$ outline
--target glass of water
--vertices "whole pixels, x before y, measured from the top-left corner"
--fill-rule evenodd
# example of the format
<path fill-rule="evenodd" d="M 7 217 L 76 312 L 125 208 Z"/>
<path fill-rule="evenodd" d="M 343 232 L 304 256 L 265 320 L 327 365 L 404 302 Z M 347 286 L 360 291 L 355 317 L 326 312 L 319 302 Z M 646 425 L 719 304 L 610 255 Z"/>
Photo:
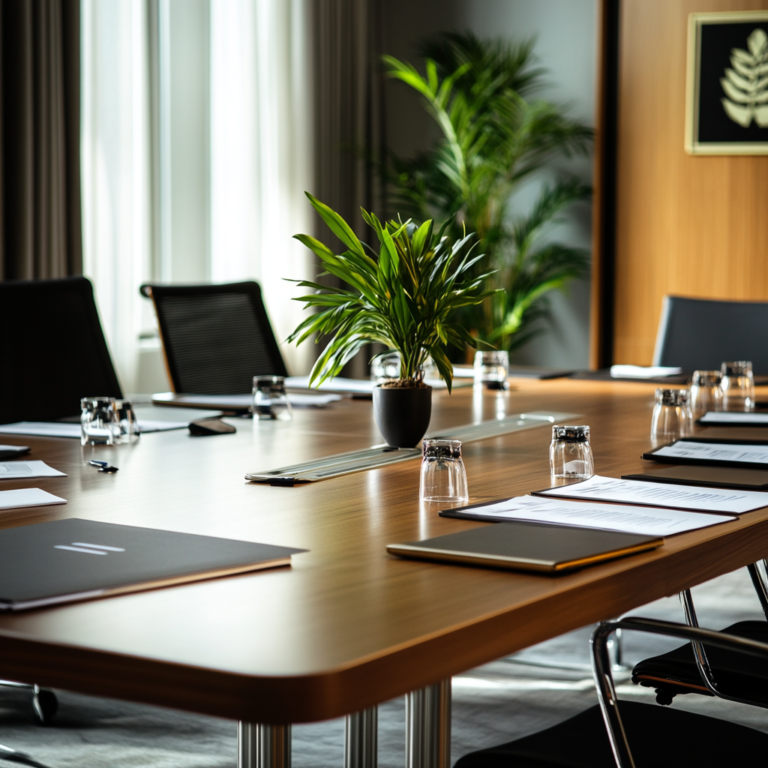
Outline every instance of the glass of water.
<path fill-rule="evenodd" d="M 660 388 L 656 390 L 651 429 L 651 440 L 657 443 L 673 442 L 682 437 L 690 436 L 693 432 L 693 417 L 690 405 L 690 394 L 688 389 L 664 389 Z"/>
<path fill-rule="evenodd" d="M 371 378 L 378 383 L 393 379 L 400 379 L 401 357 L 399 352 L 395 351 L 390 352 L 379 355 L 372 360 L 371 371 Z"/>
<path fill-rule="evenodd" d="M 469 501 L 466 471 L 462 460 L 461 441 L 446 439 L 424 439 L 420 484 L 420 500 L 427 502 L 439 502 L 448 503 Z"/>
<path fill-rule="evenodd" d="M 722 375 L 720 371 L 698 370 L 693 372 L 692 385 L 690 391 L 690 404 L 694 419 L 698 418 L 711 411 L 723 411 L 723 402 L 724 396 L 722 386 Z"/>
<path fill-rule="evenodd" d="M 585 425 L 577 426 L 562 426 L 554 425 L 552 429 L 552 441 L 550 447 L 550 466 L 552 481 L 565 480 L 572 480 L 576 481 L 588 479 L 594 475 L 594 459 L 590 443 L 590 427 Z"/>
<path fill-rule="evenodd" d="M 474 385 L 483 386 L 487 389 L 506 390 L 508 386 L 509 356 L 507 350 L 497 351 L 476 351 L 474 361 Z"/>
<path fill-rule="evenodd" d="M 281 420 L 286 421 L 292 419 L 292 412 L 291 405 L 286 392 L 284 376 L 269 375 L 253 377 L 253 399 L 252 412 L 255 418 L 262 420 Z"/>
<path fill-rule="evenodd" d="M 751 361 L 734 361 L 732 362 L 723 362 L 721 367 L 722 375 L 722 387 L 724 396 L 723 411 L 753 411 L 755 406 L 755 398 L 752 365 Z"/>
<path fill-rule="evenodd" d="M 87 397 L 81 399 L 81 445 L 113 445 L 120 442 L 120 427 L 115 408 L 115 399 L 111 397 Z"/>
<path fill-rule="evenodd" d="M 119 442 L 125 444 L 133 444 L 139 441 L 140 435 L 140 429 L 132 403 L 127 400 L 115 400 L 114 407 L 118 430 Z"/>

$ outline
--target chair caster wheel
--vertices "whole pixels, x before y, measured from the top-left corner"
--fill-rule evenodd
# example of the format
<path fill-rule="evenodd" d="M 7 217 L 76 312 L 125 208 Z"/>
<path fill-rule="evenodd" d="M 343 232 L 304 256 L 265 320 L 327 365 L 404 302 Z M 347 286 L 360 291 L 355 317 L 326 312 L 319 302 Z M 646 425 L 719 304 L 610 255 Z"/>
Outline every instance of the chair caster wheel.
<path fill-rule="evenodd" d="M 33 697 L 33 706 L 37 720 L 42 725 L 49 725 L 56 713 L 58 708 L 58 701 L 54 692 L 50 690 L 39 688 L 36 685 Z"/>

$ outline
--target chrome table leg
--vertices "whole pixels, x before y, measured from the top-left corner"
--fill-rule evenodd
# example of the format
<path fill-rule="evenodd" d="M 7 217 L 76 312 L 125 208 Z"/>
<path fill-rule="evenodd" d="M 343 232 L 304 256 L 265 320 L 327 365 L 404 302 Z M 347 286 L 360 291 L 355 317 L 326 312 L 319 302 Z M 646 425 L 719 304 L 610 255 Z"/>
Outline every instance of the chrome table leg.
<path fill-rule="evenodd" d="M 345 768 L 376 768 L 377 764 L 378 732 L 378 707 L 373 707 L 347 716 L 346 723 Z"/>
<path fill-rule="evenodd" d="M 238 768 L 291 768 L 291 725 L 268 725 L 238 722 Z"/>
<path fill-rule="evenodd" d="M 426 688 L 409 693 L 406 698 L 406 768 L 450 768 L 451 718 L 451 680 L 449 679 Z"/>

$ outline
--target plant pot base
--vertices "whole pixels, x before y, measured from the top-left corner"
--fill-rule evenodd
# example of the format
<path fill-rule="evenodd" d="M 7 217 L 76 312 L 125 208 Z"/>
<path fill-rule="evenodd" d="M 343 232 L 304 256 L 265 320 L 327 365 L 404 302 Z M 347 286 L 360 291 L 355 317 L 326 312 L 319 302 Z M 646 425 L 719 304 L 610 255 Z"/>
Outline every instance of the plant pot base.
<path fill-rule="evenodd" d="M 374 416 L 378 427 L 388 445 L 395 447 L 410 448 L 415 447 L 427 431 L 431 416 L 432 387 L 414 388 L 384 388 L 378 386 L 373 389 L 373 400 Z"/>

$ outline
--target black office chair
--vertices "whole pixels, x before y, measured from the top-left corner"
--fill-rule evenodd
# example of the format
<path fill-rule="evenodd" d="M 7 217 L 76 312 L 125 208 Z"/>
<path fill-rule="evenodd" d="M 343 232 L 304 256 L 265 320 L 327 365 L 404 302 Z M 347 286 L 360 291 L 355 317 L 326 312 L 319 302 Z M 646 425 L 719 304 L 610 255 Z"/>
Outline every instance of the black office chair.
<path fill-rule="evenodd" d="M 288 375 L 287 371 L 264 306 L 259 285 L 253 281 L 215 285 L 141 285 L 140 292 L 154 303 L 168 373 L 174 392 L 213 395 L 243 394 L 251 392 L 253 376 L 260 374 Z"/>
<path fill-rule="evenodd" d="M 0 282 L 0 424 L 21 421 L 51 421 L 80 415 L 80 398 L 93 395 L 123 397 L 102 330 L 90 281 L 82 276 L 53 280 Z"/>
<path fill-rule="evenodd" d="M 635 684 L 655 688 L 657 702 L 662 705 L 670 705 L 675 696 L 683 694 L 701 694 L 768 708 L 768 661 L 749 659 L 739 654 L 718 648 L 707 650 L 699 646 L 684 645 L 671 651 L 639 662 L 632 671 L 632 680 Z M 723 633 L 768 644 L 768 621 L 751 620 L 738 622 L 724 629 Z M 764 613 L 768 620 L 768 589 L 755 563 L 748 567 Z M 691 627 L 699 626 L 690 590 L 685 590 L 680 596 L 687 622 Z"/>
<path fill-rule="evenodd" d="M 664 296 L 652 365 L 677 366 L 690 373 L 696 370 L 719 370 L 723 361 L 748 360 L 752 362 L 754 374 L 768 375 L 768 302 L 727 301 L 687 298 L 676 296 Z"/>
<path fill-rule="evenodd" d="M 608 637 L 618 629 L 633 630 L 703 642 L 709 647 L 744 655 L 752 659 L 768 660 L 768 644 L 683 625 L 636 617 L 630 617 L 598 625 L 592 637 L 593 668 L 599 704 L 551 728 L 508 743 L 471 753 L 459 759 L 453 768 L 615 768 L 632 768 L 636 766 L 718 768 L 761 761 L 768 750 L 768 734 L 719 719 L 636 702 L 618 702 L 611 673 L 611 662 L 607 647 Z"/>

